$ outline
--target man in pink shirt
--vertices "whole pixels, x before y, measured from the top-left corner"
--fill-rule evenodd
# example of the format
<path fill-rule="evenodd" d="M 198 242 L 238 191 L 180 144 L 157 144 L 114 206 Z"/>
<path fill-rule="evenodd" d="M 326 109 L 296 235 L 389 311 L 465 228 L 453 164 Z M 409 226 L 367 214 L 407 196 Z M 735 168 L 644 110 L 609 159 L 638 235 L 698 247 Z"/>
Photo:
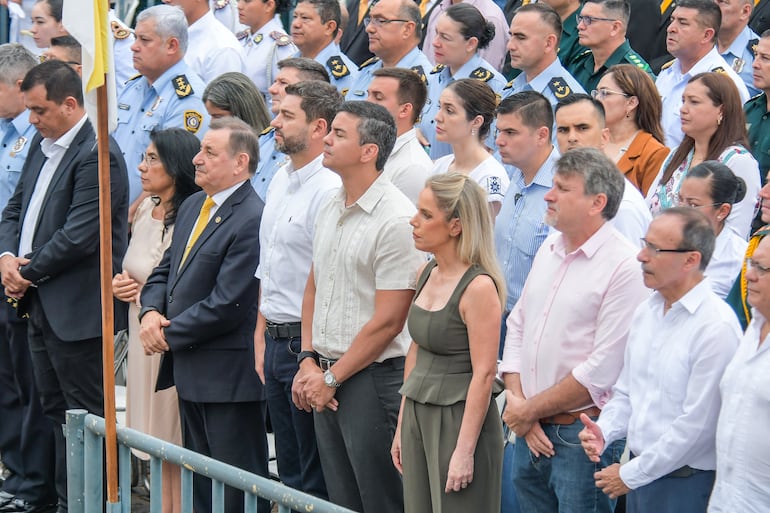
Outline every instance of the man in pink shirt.
<path fill-rule="evenodd" d="M 552 189 L 544 197 L 548 205 L 544 220 L 557 230 L 546 239 L 537 253 L 520 299 L 508 319 L 503 361 L 500 368 L 506 384 L 507 405 L 502 418 L 520 439 L 514 448 L 513 483 L 522 511 L 613 512 L 616 501 L 596 491 L 593 473 L 618 461 L 624 448 L 624 441 L 619 441 L 605 451 L 599 464 L 587 460 L 577 435 L 583 427 L 578 418 L 582 412 L 595 419 L 606 402 L 621 369 L 630 320 L 635 309 L 648 295 L 636 259 L 637 249 L 608 222 L 615 216 L 623 195 L 624 179 L 603 153 L 590 147 L 567 151 L 558 161 Z"/>

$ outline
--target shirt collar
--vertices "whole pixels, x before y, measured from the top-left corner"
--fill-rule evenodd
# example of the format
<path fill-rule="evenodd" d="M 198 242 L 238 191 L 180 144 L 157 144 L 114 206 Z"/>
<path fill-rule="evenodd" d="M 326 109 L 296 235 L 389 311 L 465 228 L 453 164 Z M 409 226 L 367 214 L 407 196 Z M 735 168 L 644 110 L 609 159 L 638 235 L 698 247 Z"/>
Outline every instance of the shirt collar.
<path fill-rule="evenodd" d="M 30 113 L 28 109 L 25 109 L 23 112 L 10 121 L 10 125 L 14 127 L 16 131 L 19 135 L 23 135 L 27 131 L 30 126 L 29 117 Z"/>
<path fill-rule="evenodd" d="M 244 180 L 224 190 L 218 192 L 211 196 L 218 209 L 246 180 Z"/>
<path fill-rule="evenodd" d="M 529 85 L 536 91 L 541 91 L 545 90 L 552 77 L 562 75 L 562 69 L 563 69 L 558 57 L 556 57 L 553 62 L 538 75 L 530 80 Z"/>
<path fill-rule="evenodd" d="M 88 119 L 85 113 L 82 118 L 71 128 L 57 139 L 44 138 L 41 142 L 41 149 L 47 158 L 54 151 L 54 147 L 58 148 L 65 151 L 69 148 L 76 135 Z"/>
<path fill-rule="evenodd" d="M 610 221 L 605 221 L 601 227 L 587 240 L 578 248 L 571 252 L 571 254 L 576 254 L 579 252 L 585 255 L 589 259 L 593 257 L 597 252 L 613 234 L 615 231 Z M 552 250 L 562 255 L 567 255 L 566 247 L 564 243 L 564 237 L 560 233 L 560 237 L 553 243 Z"/>
<path fill-rule="evenodd" d="M 381 173 L 372 184 L 356 202 L 348 207 L 346 208 L 351 208 L 355 205 L 368 214 L 371 214 L 374 209 L 383 196 L 385 191 L 386 184 L 390 183 L 388 179 L 385 177 Z M 344 205 L 346 192 L 345 193 L 344 187 L 341 187 L 336 198 L 343 205 L 343 210 L 345 209 Z"/>
<path fill-rule="evenodd" d="M 170 84 L 173 78 L 177 76 L 182 75 L 189 72 L 188 68 L 183 59 L 169 68 L 161 75 L 156 79 L 150 87 L 158 91 Z"/>
<path fill-rule="evenodd" d="M 699 283 L 689 290 L 686 294 L 673 304 L 671 305 L 672 309 L 679 305 L 683 308 L 690 314 L 694 314 L 702 303 L 706 300 L 709 295 L 713 294 L 711 285 L 708 278 L 704 277 Z M 655 291 L 650 297 L 650 301 L 653 306 L 663 308 L 665 300 L 659 292 Z"/>
<path fill-rule="evenodd" d="M 723 55 L 731 54 L 739 58 L 747 48 L 749 40 L 753 38 L 759 38 L 751 29 L 748 24 L 739 34 L 733 42 L 724 53 Z"/>
<path fill-rule="evenodd" d="M 416 138 L 416 130 L 414 127 L 396 138 L 393 149 L 391 152 L 391 156 L 394 154 L 404 146 L 409 143 Z"/>
<path fill-rule="evenodd" d="M 323 159 L 323 154 L 321 154 L 304 166 L 296 170 L 290 160 L 286 166 L 286 170 L 290 177 L 295 174 L 300 184 L 304 184 L 323 169 L 322 161 Z"/>

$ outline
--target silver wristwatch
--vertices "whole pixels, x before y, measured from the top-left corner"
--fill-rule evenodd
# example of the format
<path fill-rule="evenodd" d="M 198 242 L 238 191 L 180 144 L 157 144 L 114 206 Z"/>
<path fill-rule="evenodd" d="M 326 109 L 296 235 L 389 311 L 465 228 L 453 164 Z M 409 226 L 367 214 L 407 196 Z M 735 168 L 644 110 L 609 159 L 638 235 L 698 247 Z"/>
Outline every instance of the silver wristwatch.
<path fill-rule="evenodd" d="M 325 385 L 331 388 L 339 388 L 340 384 L 337 380 L 335 376 L 329 368 L 324 372 L 323 377 Z"/>

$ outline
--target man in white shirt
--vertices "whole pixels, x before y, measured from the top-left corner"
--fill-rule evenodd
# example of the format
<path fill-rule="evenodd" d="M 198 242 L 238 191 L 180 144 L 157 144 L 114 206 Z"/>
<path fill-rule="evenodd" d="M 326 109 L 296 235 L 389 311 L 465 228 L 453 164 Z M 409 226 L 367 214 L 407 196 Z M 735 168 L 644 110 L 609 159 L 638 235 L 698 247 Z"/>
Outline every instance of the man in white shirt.
<path fill-rule="evenodd" d="M 581 147 L 592 147 L 602 151 L 609 137 L 609 132 L 605 125 L 605 115 L 603 105 L 598 101 L 585 94 L 575 94 L 558 103 L 555 114 L 556 136 L 560 152 L 564 154 L 568 150 Z M 632 244 L 639 246 L 640 240 L 644 235 L 652 218 L 648 207 L 640 192 L 628 179 L 624 178 L 625 186 L 621 203 L 617 214 L 611 222 Z"/>
<path fill-rule="evenodd" d="M 729 306 L 714 293 L 703 273 L 713 253 L 715 238 L 709 220 L 694 208 L 676 207 L 665 211 L 652 222 L 637 258 L 641 263 L 645 285 L 655 291 L 635 312 L 631 323 L 622 370 L 609 401 L 604 407 L 597 422 L 581 415 L 585 427 L 579 436 L 590 461 L 598 462 L 606 444 L 626 437 L 631 456 L 629 463 L 611 465 L 595 473 L 596 486 L 612 498 L 627 494 L 627 511 L 631 513 L 654 512 L 663 513 L 704 512 L 713 485 L 716 460 L 715 436 L 720 400 L 717 388 L 723 372 L 735 351 L 741 332 L 737 319 Z"/>
<path fill-rule="evenodd" d="M 222 74 L 228 72 L 243 72 L 245 66 L 243 48 L 231 30 L 221 23 L 210 9 L 208 0 L 164 0 L 165 3 L 180 7 L 184 12 L 188 22 L 189 44 L 184 58 L 188 65 L 207 83 Z"/>
<path fill-rule="evenodd" d="M 700 73 L 713 71 L 725 73 L 733 80 L 744 104 L 749 98 L 749 92 L 744 82 L 720 54 L 716 46 L 722 16 L 719 6 L 712 0 L 682 0 L 677 3 L 667 30 L 667 51 L 676 58 L 664 65 L 656 81 L 656 86 L 662 98 L 663 106 L 662 123 L 667 147 L 674 149 L 681 143 L 683 137 L 680 115 L 683 91 L 690 78 Z"/>
<path fill-rule="evenodd" d="M 415 125 L 425 104 L 427 96 L 427 86 L 414 71 L 402 68 L 381 68 L 374 71 L 372 81 L 369 86 L 367 100 L 385 107 L 395 120 L 397 132 L 397 139 L 382 173 L 416 205 L 419 194 L 423 189 L 433 166 L 431 159 L 417 138 Z"/>
<path fill-rule="evenodd" d="M 301 352 L 301 311 L 303 294 L 312 262 L 312 250 L 317 212 L 341 184 L 339 176 L 322 165 L 323 140 L 343 98 L 332 85 L 319 81 L 305 81 L 286 86 L 286 95 L 274 120 L 276 148 L 289 157 L 289 162 L 281 168 L 270 183 L 260 229 L 260 260 L 256 275 L 260 282 L 260 303 L 254 340 L 257 372 L 264 383 L 271 422 L 274 429 L 279 477 L 285 485 L 326 499 L 326 490 L 317 448 L 312 414 L 294 407 L 291 395 L 292 382 L 302 360 L 306 358 L 317 358 L 316 352 Z"/>
<path fill-rule="evenodd" d="M 383 107 L 367 102 L 344 102 L 325 140 L 323 164 L 340 176 L 343 186 L 319 211 L 313 245 L 313 262 L 304 295 L 302 314 L 302 350 L 318 352 L 318 362 L 306 357 L 301 363 L 292 390 L 294 405 L 307 411 L 313 410 L 318 446 L 330 500 L 352 510 L 364 513 L 403 513 L 403 493 L 400 475 L 392 463 L 389 450 L 395 431 L 401 397 L 398 391 L 403 381 L 404 362 L 410 338 L 405 328 L 406 315 L 414 293 L 416 273 L 425 257 L 414 248 L 410 220 L 416 208 L 381 172 L 396 140 L 396 130 L 392 117 Z"/>

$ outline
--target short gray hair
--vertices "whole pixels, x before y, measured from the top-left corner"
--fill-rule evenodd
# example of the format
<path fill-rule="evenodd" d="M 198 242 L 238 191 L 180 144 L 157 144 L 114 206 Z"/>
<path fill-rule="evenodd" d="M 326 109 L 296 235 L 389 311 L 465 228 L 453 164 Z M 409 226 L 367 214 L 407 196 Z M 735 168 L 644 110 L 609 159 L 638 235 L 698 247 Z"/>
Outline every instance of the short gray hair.
<path fill-rule="evenodd" d="M 699 267 L 700 271 L 705 271 L 712 257 L 715 247 L 716 236 L 709 220 L 704 214 L 697 209 L 689 207 L 674 207 L 662 211 L 658 217 L 665 215 L 669 215 L 677 217 L 682 221 L 682 239 L 678 249 L 695 251 L 701 254 L 701 259 Z"/>
<path fill-rule="evenodd" d="M 160 38 L 167 39 L 172 37 L 178 40 L 182 53 L 186 53 L 188 46 L 188 24 L 184 13 L 179 7 L 168 5 L 155 5 L 140 12 L 137 18 L 137 24 L 146 20 L 150 20 L 155 21 L 155 32 Z"/>
<path fill-rule="evenodd" d="M 20 80 L 23 80 L 29 70 L 36 66 L 38 62 L 34 55 L 22 45 L 17 43 L 0 44 L 0 79 L 4 84 L 13 85 Z"/>
<path fill-rule="evenodd" d="M 338 112 L 346 112 L 359 118 L 357 129 L 360 145 L 369 144 L 375 144 L 378 148 L 378 153 L 375 163 L 376 170 L 381 172 L 392 151 L 396 138 L 396 128 L 394 119 L 384 107 L 367 101 L 346 101 L 341 104 Z"/>
<path fill-rule="evenodd" d="M 617 214 L 624 191 L 625 185 L 625 179 L 612 161 L 602 152 L 594 148 L 576 148 L 568 151 L 558 160 L 556 173 L 565 176 L 579 175 L 583 178 L 585 195 L 605 194 L 607 200 L 601 216 L 606 220 L 611 220 Z"/>

